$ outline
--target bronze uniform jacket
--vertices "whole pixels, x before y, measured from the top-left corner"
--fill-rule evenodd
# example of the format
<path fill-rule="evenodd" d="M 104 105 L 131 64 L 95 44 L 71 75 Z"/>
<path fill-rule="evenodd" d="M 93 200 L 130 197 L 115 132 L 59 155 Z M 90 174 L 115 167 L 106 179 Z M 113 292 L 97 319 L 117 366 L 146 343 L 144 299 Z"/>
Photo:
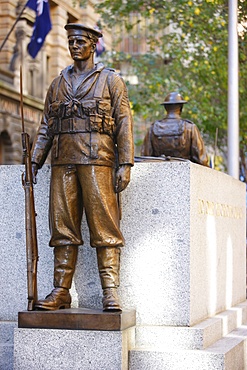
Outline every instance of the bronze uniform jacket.
<path fill-rule="evenodd" d="M 121 77 L 112 70 L 107 69 L 100 62 L 85 78 L 75 91 L 73 91 L 71 80 L 74 68 L 72 65 L 64 69 L 58 77 L 54 79 L 48 90 L 46 98 L 42 120 L 33 144 L 32 155 L 32 162 L 37 163 L 40 169 L 51 151 L 51 166 L 57 165 L 74 164 L 114 166 L 117 151 L 119 165 L 124 164 L 134 164 L 133 124 L 126 87 Z"/>
<path fill-rule="evenodd" d="M 181 121 L 169 119 L 169 122 L 165 119 L 153 123 L 149 129 L 144 139 L 141 151 L 141 154 L 145 156 L 153 156 L 158 157 L 162 155 L 192 160 L 191 161 L 208 167 L 208 160 L 203 140 L 197 127 L 194 123 L 188 120 L 181 119 Z"/>

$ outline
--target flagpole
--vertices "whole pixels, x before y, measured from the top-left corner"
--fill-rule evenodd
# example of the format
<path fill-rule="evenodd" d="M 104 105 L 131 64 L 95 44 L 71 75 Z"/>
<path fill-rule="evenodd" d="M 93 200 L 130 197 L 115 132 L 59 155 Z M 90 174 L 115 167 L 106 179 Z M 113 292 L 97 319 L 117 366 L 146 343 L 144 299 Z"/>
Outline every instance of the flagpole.
<path fill-rule="evenodd" d="M 229 35 L 228 38 L 229 42 L 228 49 L 228 174 L 237 179 L 239 179 L 239 83 L 238 78 L 239 80 L 238 72 L 239 68 L 238 53 L 238 34 L 237 30 L 238 20 L 238 0 L 228 0 L 229 8 L 229 22 L 228 31 Z"/>
<path fill-rule="evenodd" d="M 0 47 L 0 52 L 7 41 L 10 35 L 15 27 L 17 23 L 20 19 L 27 5 L 28 1 L 26 3 L 19 14 L 15 21 L 10 30 L 6 36 L 3 42 Z"/>

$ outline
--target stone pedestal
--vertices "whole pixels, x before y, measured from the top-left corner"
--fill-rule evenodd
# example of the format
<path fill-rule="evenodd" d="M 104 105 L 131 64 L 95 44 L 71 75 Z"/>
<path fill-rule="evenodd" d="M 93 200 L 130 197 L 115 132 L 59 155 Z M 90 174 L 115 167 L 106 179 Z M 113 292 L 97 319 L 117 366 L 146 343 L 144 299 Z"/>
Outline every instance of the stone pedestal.
<path fill-rule="evenodd" d="M 161 162 L 157 163 L 138 163 L 133 167 L 131 183 L 122 196 L 123 215 L 121 227 L 127 243 L 122 251 L 119 295 L 125 310 L 136 309 L 135 344 L 129 350 L 129 370 L 164 369 L 170 363 L 169 370 L 188 369 L 198 369 L 198 364 L 202 360 L 203 369 L 217 369 L 232 370 L 231 363 L 240 364 L 236 369 L 243 369 L 246 361 L 243 351 L 246 340 L 246 248 L 245 185 L 225 174 L 188 162 Z M 1 255 L 0 282 L 3 287 L 3 295 L 0 304 L 1 321 L 17 321 L 17 312 L 26 310 L 26 277 L 24 213 L 24 195 L 20 181 L 22 166 L 3 166 L 0 170 L 0 183 L 2 226 L 0 231 Z M 38 284 L 39 298 L 43 298 L 52 288 L 53 262 L 52 249 L 48 247 L 49 238 L 48 217 L 49 166 L 45 166 L 39 173 L 35 194 L 39 248 Z M 90 248 L 87 228 L 84 221 L 82 226 L 85 245 L 80 248 L 77 267 L 71 292 L 74 308 L 102 309 L 101 299 L 102 293 L 98 274 L 95 250 Z M 27 332 L 47 333 L 47 329 L 30 329 L 18 328 L 15 335 L 15 355 L 22 358 L 21 343 Z M 36 342 L 32 336 L 29 343 Z"/>
<path fill-rule="evenodd" d="M 124 280 L 120 290 L 125 304 L 137 307 L 137 324 L 144 325 L 191 326 L 245 300 L 245 268 L 246 249 L 245 185 L 225 174 L 188 162 L 178 162 L 164 163 L 137 163 L 133 174 L 134 180 L 123 196 L 123 216 L 122 227 L 126 240 L 126 247 L 123 252 L 121 273 Z"/>
<path fill-rule="evenodd" d="M 90 331 L 49 329 L 49 331 L 45 329 L 16 329 L 14 343 L 14 370 L 42 370 L 46 369 L 61 370 L 128 370 L 128 350 L 133 347 L 134 333 L 134 329 L 129 328 L 123 331 Z"/>
<path fill-rule="evenodd" d="M 58 311 L 41 311 L 23 312 L 19 313 L 18 324 L 19 328 L 15 330 L 14 357 L 14 370 L 37 370 L 41 369 L 68 370 L 100 370 L 104 369 L 111 370 L 128 370 L 128 353 L 130 349 L 134 347 L 135 339 L 135 334 L 134 330 L 135 322 L 135 310 L 110 313 L 105 313 L 99 310 L 79 309 L 67 309 Z"/>

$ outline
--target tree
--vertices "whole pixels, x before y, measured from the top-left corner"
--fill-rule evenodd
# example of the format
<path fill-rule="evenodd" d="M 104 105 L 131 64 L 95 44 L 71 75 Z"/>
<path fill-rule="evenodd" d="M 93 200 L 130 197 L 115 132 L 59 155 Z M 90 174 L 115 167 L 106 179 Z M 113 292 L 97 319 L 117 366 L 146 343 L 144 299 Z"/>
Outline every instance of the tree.
<path fill-rule="evenodd" d="M 218 129 L 218 146 L 222 149 L 226 148 L 227 124 L 227 94 L 228 36 L 228 2 L 224 0 L 176 0 L 172 1 L 156 0 L 103 0 L 96 5 L 97 10 L 101 15 L 103 24 L 113 30 L 116 37 L 118 28 L 124 27 L 131 39 L 136 25 L 142 26 L 142 19 L 149 20 L 145 24 L 146 41 L 149 51 L 136 57 L 121 53 L 114 53 L 113 66 L 120 61 L 128 61 L 129 67 L 138 77 L 139 85 L 129 85 L 129 93 L 135 115 L 145 122 L 146 119 L 150 123 L 163 113 L 160 104 L 168 92 L 176 90 L 181 92 L 184 98 L 190 101 L 184 110 L 184 115 L 196 123 L 204 134 L 204 138 L 208 144 L 214 144 L 216 129 Z M 240 134 L 241 145 L 244 146 L 247 138 L 246 131 L 247 120 L 246 99 L 247 60 L 246 45 L 246 31 L 244 27 L 239 37 L 240 57 Z M 239 1 L 239 20 L 243 27 L 246 21 L 247 6 L 244 1 Z M 138 8 L 138 16 L 130 18 L 130 14 L 136 14 Z M 115 37 L 116 45 L 119 40 Z"/>

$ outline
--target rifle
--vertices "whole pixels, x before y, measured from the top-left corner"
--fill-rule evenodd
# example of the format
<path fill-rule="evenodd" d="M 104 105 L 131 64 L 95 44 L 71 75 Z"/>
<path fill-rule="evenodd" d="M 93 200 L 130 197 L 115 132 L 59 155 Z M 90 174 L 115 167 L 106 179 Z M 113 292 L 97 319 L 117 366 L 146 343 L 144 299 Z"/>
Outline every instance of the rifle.
<path fill-rule="evenodd" d="M 37 237 L 36 226 L 36 218 L 34 198 L 33 187 L 32 169 L 30 149 L 30 140 L 29 136 L 25 131 L 24 123 L 23 102 L 22 68 L 20 66 L 20 106 L 21 110 L 22 130 L 22 141 L 23 155 L 25 167 L 25 171 L 22 175 L 22 183 L 25 193 L 25 218 L 26 240 L 27 275 L 28 303 L 27 311 L 31 311 L 34 310 L 34 306 L 37 299 L 37 275 L 38 253 Z"/>
<path fill-rule="evenodd" d="M 156 162 L 163 161 L 172 162 L 177 161 L 186 162 L 190 162 L 190 160 L 182 158 L 176 157 L 166 156 L 162 154 L 162 155 L 158 157 L 150 156 L 135 156 L 134 158 L 134 162 Z"/>

